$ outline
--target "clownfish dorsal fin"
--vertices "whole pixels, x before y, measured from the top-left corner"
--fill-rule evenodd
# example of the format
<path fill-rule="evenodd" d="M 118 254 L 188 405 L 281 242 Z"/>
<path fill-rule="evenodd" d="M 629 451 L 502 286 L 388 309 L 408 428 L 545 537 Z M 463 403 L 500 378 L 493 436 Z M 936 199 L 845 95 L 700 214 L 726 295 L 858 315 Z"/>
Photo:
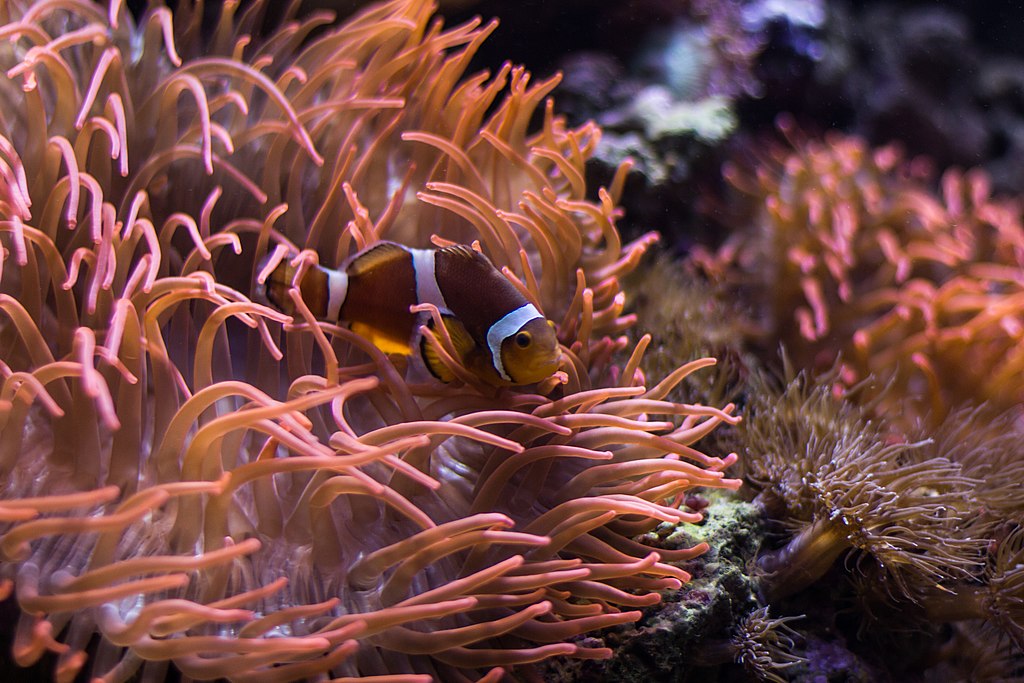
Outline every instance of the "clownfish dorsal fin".
<path fill-rule="evenodd" d="M 443 316 L 442 320 L 455 349 L 459 360 L 464 360 L 475 345 L 474 341 L 465 328 L 457 319 L 451 316 Z M 421 354 L 428 369 L 434 376 L 444 382 L 450 382 L 456 378 L 451 371 L 441 360 L 433 346 L 423 337 L 420 343 Z M 428 328 L 435 332 L 436 326 L 432 318 L 427 324 Z"/>
<path fill-rule="evenodd" d="M 346 267 L 346 271 L 350 277 L 354 277 L 366 274 L 385 263 L 398 259 L 410 259 L 410 253 L 407 248 L 393 242 L 380 242 L 359 255 Z"/>
<path fill-rule="evenodd" d="M 489 263 L 489 259 L 481 253 L 476 251 L 468 245 L 464 244 L 454 244 L 438 249 L 439 252 L 450 255 L 457 258 L 464 259 L 468 261 L 481 261 L 485 263 Z"/>
<path fill-rule="evenodd" d="M 352 331 L 368 340 L 381 351 L 386 354 L 412 355 L 412 349 L 408 342 L 397 340 L 383 334 L 378 330 L 369 324 L 358 322 L 353 322 L 348 326 Z"/>

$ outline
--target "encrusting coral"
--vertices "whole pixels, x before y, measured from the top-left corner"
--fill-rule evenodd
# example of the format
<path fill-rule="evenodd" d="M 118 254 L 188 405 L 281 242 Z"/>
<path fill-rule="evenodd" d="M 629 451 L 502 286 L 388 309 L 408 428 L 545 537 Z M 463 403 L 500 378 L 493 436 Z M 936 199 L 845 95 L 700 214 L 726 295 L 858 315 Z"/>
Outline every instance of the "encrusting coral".
<path fill-rule="evenodd" d="M 224 2 L 211 25 L 203 25 L 203 3 L 148 7 L 136 21 L 118 0 L 105 9 L 84 0 L 11 1 L 0 7 L 0 265 L 0 472 L 0 586 L 21 608 L 12 655 L 23 666 L 55 653 L 54 679 L 69 682 L 87 668 L 95 680 L 159 679 L 171 665 L 192 679 L 294 680 L 320 673 L 404 680 L 498 678 L 509 668 L 560 655 L 590 659 L 609 655 L 599 640 L 573 637 L 640 618 L 639 610 L 689 578 L 674 562 L 699 555 L 705 546 L 655 551 L 631 539 L 659 524 L 697 521 L 701 515 L 679 510 L 680 495 L 694 486 L 737 487 L 722 471 L 736 459 L 706 456 L 691 445 L 731 416 L 731 405 L 720 409 L 663 400 L 672 387 L 713 360 L 694 360 L 647 389 L 638 370 L 644 344 L 620 365 L 628 326 L 618 279 L 635 267 L 651 236 L 623 246 L 615 227 L 616 203 L 628 166 L 594 199 L 588 199 L 582 168 L 600 133 L 592 124 L 568 130 L 546 99 L 557 80 L 533 83 L 521 67 L 463 77 L 471 56 L 496 24 L 442 27 L 426 1 L 398 0 L 369 7 L 340 27 L 325 13 L 268 17 L 279 28 L 261 36 L 269 3 Z M 481 388 L 451 357 L 450 339 L 430 337 L 466 384 L 407 383 L 400 365 L 345 328 L 314 321 L 297 296 L 295 320 L 250 299 L 260 260 L 272 252 L 334 267 L 355 250 L 384 237 L 414 246 L 474 241 L 558 327 L 564 360 L 560 374 L 525 393 Z"/>

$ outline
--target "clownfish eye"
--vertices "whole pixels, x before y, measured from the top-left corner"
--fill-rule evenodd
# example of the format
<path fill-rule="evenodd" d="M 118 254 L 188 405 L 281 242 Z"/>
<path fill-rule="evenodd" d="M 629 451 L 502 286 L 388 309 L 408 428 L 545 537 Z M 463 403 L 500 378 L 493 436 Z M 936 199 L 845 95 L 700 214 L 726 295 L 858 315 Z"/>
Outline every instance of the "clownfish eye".
<path fill-rule="evenodd" d="M 529 332 L 521 331 L 516 334 L 514 339 L 517 346 L 524 349 L 530 346 L 532 340 L 532 336 Z"/>

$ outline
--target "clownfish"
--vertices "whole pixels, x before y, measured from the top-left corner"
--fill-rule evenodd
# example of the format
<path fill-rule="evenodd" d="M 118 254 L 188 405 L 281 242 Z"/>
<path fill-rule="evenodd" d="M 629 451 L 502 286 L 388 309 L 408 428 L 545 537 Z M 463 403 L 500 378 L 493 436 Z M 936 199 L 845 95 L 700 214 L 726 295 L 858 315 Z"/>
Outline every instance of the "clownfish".
<path fill-rule="evenodd" d="M 561 355 L 554 327 L 485 256 L 466 245 L 459 244 L 436 249 L 415 249 L 391 242 L 379 242 L 351 256 L 338 270 L 315 266 L 308 268 L 299 286 L 303 301 L 318 320 L 343 323 L 385 352 L 412 356 L 418 337 L 418 350 L 429 372 L 446 383 L 455 377 L 423 336 L 418 334 L 418 314 L 409 311 L 411 305 L 427 303 L 435 305 L 463 365 L 485 383 L 495 386 L 526 385 L 548 378 L 558 369 Z M 290 315 L 295 307 L 288 296 L 297 269 L 285 259 L 269 275 L 262 293 L 271 304 Z M 435 327 L 432 318 L 427 327 Z"/>

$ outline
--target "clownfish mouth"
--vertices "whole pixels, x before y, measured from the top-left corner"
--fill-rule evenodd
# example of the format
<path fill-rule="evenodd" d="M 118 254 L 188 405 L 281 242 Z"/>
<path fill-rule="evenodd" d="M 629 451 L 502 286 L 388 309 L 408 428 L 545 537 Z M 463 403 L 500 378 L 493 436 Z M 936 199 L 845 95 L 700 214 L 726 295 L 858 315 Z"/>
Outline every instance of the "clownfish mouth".
<path fill-rule="evenodd" d="M 538 359 L 516 374 L 515 379 L 517 383 L 528 384 L 532 384 L 546 379 L 552 375 L 559 369 L 561 362 L 561 351 L 557 349 L 551 354 L 546 354 Z"/>

